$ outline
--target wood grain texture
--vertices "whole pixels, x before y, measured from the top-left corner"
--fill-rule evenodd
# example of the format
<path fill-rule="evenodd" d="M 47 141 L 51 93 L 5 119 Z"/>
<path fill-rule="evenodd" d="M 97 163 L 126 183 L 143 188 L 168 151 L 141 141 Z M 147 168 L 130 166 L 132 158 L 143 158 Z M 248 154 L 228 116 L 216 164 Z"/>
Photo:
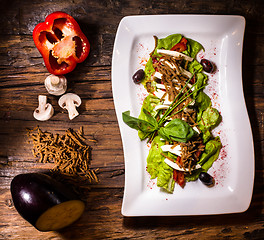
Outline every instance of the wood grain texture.
<path fill-rule="evenodd" d="M 218 1 L 208 0 L 158 0 L 104 0 L 100 1 L 70 0 L 46 1 L 40 0 L 12 1 L 2 0 L 0 12 L 0 174 L 0 239 L 57 239 L 172 239 L 264 239 L 264 196 L 263 192 L 264 182 L 264 80 L 264 21 L 263 12 L 264 4 L 262 0 L 247 1 L 229 0 Z M 254 140 L 256 170 L 253 197 L 250 207 L 245 213 L 213 216 L 159 217 L 144 217 L 128 218 L 121 215 L 124 180 L 124 162 L 122 144 L 114 108 L 111 85 L 111 64 L 114 39 L 119 22 L 125 16 L 141 14 L 232 14 L 241 15 L 246 18 L 243 59 L 243 84 L 246 103 L 250 118 Z M 86 203 L 86 211 L 78 221 L 69 227 L 58 232 L 43 233 L 36 230 L 17 213 L 12 203 L 10 191 L 10 182 L 16 174 L 37 171 L 48 171 L 53 165 L 37 163 L 31 152 L 32 147 L 28 140 L 25 128 L 35 128 L 38 124 L 42 129 L 56 133 L 62 133 L 69 128 L 78 129 L 83 126 L 87 142 L 92 148 L 91 168 L 100 168 L 98 175 L 100 180 L 99 184 L 88 184 L 89 189 L 83 188 L 83 198 Z M 48 122 L 38 122 L 31 116 L 38 104 L 37 99 L 38 94 L 47 94 L 43 84 L 45 77 L 49 75 L 45 67 L 41 56 L 35 46 L 32 37 L 32 32 L 36 24 L 43 21 L 48 14 L 58 10 L 64 11 L 72 15 L 78 22 L 91 43 L 90 56 L 71 73 L 67 75 L 69 82 L 68 91 L 77 93 L 82 99 L 79 116 L 71 122 L 66 113 L 57 105 L 58 97 L 49 95 L 48 99 L 55 109 L 55 115 Z"/>

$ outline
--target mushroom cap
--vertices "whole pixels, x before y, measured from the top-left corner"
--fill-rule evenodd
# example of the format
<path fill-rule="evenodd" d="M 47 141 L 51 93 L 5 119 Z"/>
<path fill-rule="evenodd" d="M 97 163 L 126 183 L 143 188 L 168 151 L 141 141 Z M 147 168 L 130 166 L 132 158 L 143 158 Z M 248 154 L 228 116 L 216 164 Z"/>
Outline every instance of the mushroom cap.
<path fill-rule="evenodd" d="M 67 88 L 67 79 L 62 75 L 59 76 L 51 74 L 45 79 L 44 83 L 47 90 L 49 94 L 55 95 L 57 96 L 61 95 L 65 93 Z"/>
<path fill-rule="evenodd" d="M 68 93 L 63 95 L 62 95 L 59 100 L 58 103 L 61 108 L 66 109 L 67 109 L 67 104 L 68 106 L 67 102 L 73 102 L 76 107 L 79 107 L 81 104 L 81 98 L 76 94 L 72 93 Z"/>

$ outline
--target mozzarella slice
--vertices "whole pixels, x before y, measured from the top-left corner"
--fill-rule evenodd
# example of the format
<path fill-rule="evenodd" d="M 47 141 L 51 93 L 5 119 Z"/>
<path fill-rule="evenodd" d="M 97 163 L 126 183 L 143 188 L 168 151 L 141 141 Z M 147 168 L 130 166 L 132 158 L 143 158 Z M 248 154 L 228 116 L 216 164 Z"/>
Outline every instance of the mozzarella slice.
<path fill-rule="evenodd" d="M 184 169 L 185 168 L 180 168 L 177 164 L 166 158 L 165 157 L 164 162 L 174 169 L 175 169 L 179 171 L 184 171 L 188 172 L 189 170 L 188 168 Z M 202 168 L 201 167 L 198 163 L 195 168 L 196 169 Z"/>
<path fill-rule="evenodd" d="M 186 77 L 191 78 L 192 77 L 192 73 L 186 70 L 179 66 L 179 68 L 183 75 L 188 76 Z"/>
<path fill-rule="evenodd" d="M 170 152 L 178 156 L 181 156 L 181 146 L 179 145 L 176 146 L 172 145 L 164 145 L 162 146 L 161 147 L 162 151 L 166 152 Z"/>
<path fill-rule="evenodd" d="M 154 77 L 161 79 L 162 78 L 162 74 L 159 72 L 155 72 L 154 75 Z"/>
<path fill-rule="evenodd" d="M 162 54 L 163 54 L 175 57 L 181 57 L 188 61 L 193 61 L 193 58 L 190 57 L 182 53 L 175 51 L 166 50 L 162 49 L 157 49 L 157 53 Z"/>
<path fill-rule="evenodd" d="M 162 109 L 168 109 L 169 107 L 169 105 L 157 105 L 155 108 L 156 111 Z"/>
<path fill-rule="evenodd" d="M 185 171 L 185 169 L 179 167 L 177 164 L 166 158 L 164 160 L 165 163 L 174 169 L 178 170 L 179 171 Z"/>
<path fill-rule="evenodd" d="M 156 92 L 155 90 L 153 94 L 160 99 L 162 98 L 165 93 L 165 92 L 157 88 Z M 168 98 L 168 94 L 166 94 L 164 98 L 163 106 L 164 105 L 169 105 L 173 102 L 171 101 L 169 101 Z"/>
<path fill-rule="evenodd" d="M 159 98 L 161 99 L 165 93 L 166 92 L 159 89 L 158 88 L 155 92 L 154 90 L 154 95 Z"/>
<path fill-rule="evenodd" d="M 157 83 L 156 86 L 157 88 L 165 90 L 166 89 L 164 85 L 165 84 L 161 84 Z"/>
<path fill-rule="evenodd" d="M 193 127 L 193 130 L 197 132 L 199 135 L 200 133 L 200 132 L 198 128 L 197 127 Z"/>

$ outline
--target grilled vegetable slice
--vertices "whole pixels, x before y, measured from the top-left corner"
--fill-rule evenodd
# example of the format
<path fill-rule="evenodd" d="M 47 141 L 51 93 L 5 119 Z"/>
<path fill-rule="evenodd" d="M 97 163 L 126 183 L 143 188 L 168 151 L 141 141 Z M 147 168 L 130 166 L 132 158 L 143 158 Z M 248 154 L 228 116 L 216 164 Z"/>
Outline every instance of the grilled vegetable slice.
<path fill-rule="evenodd" d="M 14 205 L 20 215 L 40 231 L 48 231 L 57 230 L 65 227 L 76 221 L 83 213 L 85 206 L 83 202 L 72 192 L 65 186 L 47 175 L 40 173 L 28 173 L 18 175 L 11 181 L 11 192 Z"/>

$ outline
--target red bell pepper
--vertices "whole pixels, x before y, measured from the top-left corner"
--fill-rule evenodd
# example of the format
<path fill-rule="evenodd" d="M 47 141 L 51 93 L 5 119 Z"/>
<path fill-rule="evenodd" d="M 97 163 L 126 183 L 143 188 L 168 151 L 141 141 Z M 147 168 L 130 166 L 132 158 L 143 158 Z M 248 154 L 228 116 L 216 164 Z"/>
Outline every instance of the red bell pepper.
<path fill-rule="evenodd" d="M 173 170 L 173 177 L 174 181 L 178 184 L 183 188 L 185 184 L 185 179 L 184 172 L 174 169 Z M 181 163 L 182 165 L 182 160 L 180 156 L 178 156 L 176 162 Z"/>
<path fill-rule="evenodd" d="M 55 75 L 63 75 L 72 71 L 76 67 L 77 63 L 83 62 L 87 57 L 89 53 L 90 49 L 90 44 L 88 40 L 81 30 L 78 24 L 73 17 L 63 12 L 54 12 L 46 17 L 45 22 L 40 23 L 34 28 L 33 33 L 33 39 L 35 44 L 42 56 L 44 60 L 47 70 L 51 73 Z"/>

